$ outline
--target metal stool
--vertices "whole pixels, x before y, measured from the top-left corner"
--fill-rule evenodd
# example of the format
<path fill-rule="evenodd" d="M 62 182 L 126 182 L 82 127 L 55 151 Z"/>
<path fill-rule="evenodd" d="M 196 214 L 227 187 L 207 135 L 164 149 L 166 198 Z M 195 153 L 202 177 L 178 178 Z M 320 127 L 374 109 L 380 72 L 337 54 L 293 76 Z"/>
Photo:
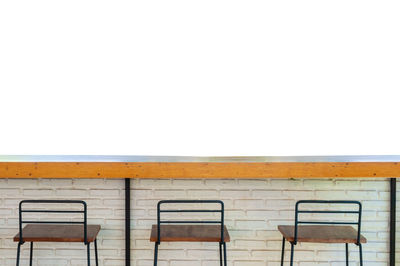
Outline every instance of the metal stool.
<path fill-rule="evenodd" d="M 158 254 L 158 247 L 162 241 L 167 242 L 218 242 L 219 244 L 220 266 L 227 265 L 226 252 L 226 242 L 230 241 L 229 233 L 224 223 L 224 205 L 222 201 L 218 200 L 164 200 L 157 203 L 157 224 L 152 226 L 150 241 L 155 243 L 154 262 L 154 266 L 157 266 Z M 220 220 L 203 220 L 199 221 L 195 220 L 161 220 L 161 213 L 220 213 Z M 161 205 L 166 204 L 184 204 L 182 203 L 195 204 L 219 204 L 221 208 L 215 209 L 196 209 L 198 210 L 188 209 L 181 210 L 173 209 L 169 209 L 161 210 Z"/>
<path fill-rule="evenodd" d="M 30 266 L 32 266 L 33 248 L 33 242 L 83 242 L 87 247 L 87 265 L 90 266 L 90 243 L 94 241 L 96 266 L 98 266 L 97 239 L 98 232 L 100 231 L 100 225 L 87 225 L 87 207 L 86 202 L 78 200 L 24 200 L 19 203 L 19 233 L 14 237 L 14 241 L 18 243 L 17 260 L 15 265 L 19 266 L 20 256 L 20 246 L 26 242 L 31 242 L 30 247 Z M 22 214 L 24 213 L 72 213 L 74 214 L 79 213 L 83 214 L 83 221 L 57 221 L 35 220 L 24 220 Z M 83 204 L 83 210 L 69 210 L 61 209 L 55 210 L 23 208 L 23 203 L 28 203 L 35 204 L 35 208 L 36 208 L 41 204 Z M 22 226 L 23 223 L 27 224 L 23 229 Z"/>
<path fill-rule="evenodd" d="M 345 243 L 346 253 L 346 265 L 349 266 L 348 249 L 348 244 L 353 243 L 359 247 L 360 265 L 361 266 L 363 265 L 362 254 L 362 244 L 367 242 L 366 238 L 360 234 L 362 205 L 359 201 L 334 201 L 312 200 L 301 200 L 296 203 L 295 212 L 295 226 L 278 225 L 278 229 L 283 235 L 281 259 L 281 266 L 283 266 L 284 258 L 285 240 L 289 241 L 291 245 L 291 254 L 290 265 L 293 266 L 294 246 L 299 242 L 326 243 Z M 319 221 L 311 221 L 299 220 L 299 214 L 357 214 L 357 220 L 352 222 L 341 222 Z M 350 204 L 358 206 L 358 210 L 354 211 L 330 210 L 299 210 L 300 204 Z M 357 230 L 352 226 L 349 225 L 357 225 Z M 309 224 L 307 225 L 299 225 L 300 224 Z"/>

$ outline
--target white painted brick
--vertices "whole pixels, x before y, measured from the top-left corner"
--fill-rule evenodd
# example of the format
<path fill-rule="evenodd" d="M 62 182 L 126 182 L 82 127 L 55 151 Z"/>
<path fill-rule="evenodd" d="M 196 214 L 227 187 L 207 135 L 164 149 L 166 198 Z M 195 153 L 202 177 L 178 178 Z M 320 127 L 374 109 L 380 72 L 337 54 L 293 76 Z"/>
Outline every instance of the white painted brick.
<path fill-rule="evenodd" d="M 121 259 L 106 259 L 108 260 L 104 260 L 104 266 L 120 266 L 125 264 L 125 260 Z"/>
<path fill-rule="evenodd" d="M 233 189 L 237 188 L 238 180 L 234 179 L 209 179 L 205 180 L 205 185 L 213 188 L 218 187 L 228 189 Z"/>
<path fill-rule="evenodd" d="M 366 179 L 360 181 L 361 187 L 365 189 L 370 189 L 384 191 L 389 191 L 390 189 L 389 181 L 388 183 L 387 180 L 381 180 L 377 181 Z"/>
<path fill-rule="evenodd" d="M 151 259 L 152 260 L 148 259 L 150 260 L 138 260 L 137 262 L 137 266 L 153 266 L 154 264 L 153 265 L 153 260 Z M 167 266 L 168 264 L 168 262 L 166 261 L 161 260 L 163 259 L 159 259 L 157 265 L 162 266 Z M 124 264 L 120 264 L 118 265 L 122 265 Z"/>
<path fill-rule="evenodd" d="M 213 260 L 202 260 L 202 264 L 200 265 L 205 266 L 212 266 L 219 265 L 219 260 L 217 261 L 218 260 L 211 261 Z"/>
<path fill-rule="evenodd" d="M 259 248 L 266 249 L 266 241 L 260 240 L 235 240 L 235 247 L 251 249 L 254 248 Z"/>
<path fill-rule="evenodd" d="M 154 192 L 154 196 L 157 198 L 163 199 L 180 198 L 185 198 L 186 196 L 186 191 L 184 190 L 166 189 L 159 189 Z"/>
<path fill-rule="evenodd" d="M 23 186 L 28 188 L 33 186 L 36 187 L 37 187 L 38 183 L 38 179 L 8 179 L 8 186 L 15 187 Z"/>
<path fill-rule="evenodd" d="M 59 265 L 68 265 L 68 260 L 66 259 L 56 258 L 58 259 L 52 259 L 44 258 L 42 259 L 38 259 L 38 265 L 52 265 L 50 266 Z"/>
<path fill-rule="evenodd" d="M 11 215 L 13 212 L 13 210 L 11 209 L 0 208 L 0 216 L 2 216 Z"/>
<path fill-rule="evenodd" d="M 116 189 L 93 189 L 89 191 L 91 196 L 110 197 L 118 197 L 120 195 L 120 191 Z"/>
<path fill-rule="evenodd" d="M 268 199 L 264 208 L 266 207 L 271 210 L 282 210 L 293 209 L 296 201 L 291 199 L 282 199 L 278 200 Z"/>
<path fill-rule="evenodd" d="M 218 190 L 200 189 L 188 189 L 187 192 L 188 198 L 208 198 L 219 199 L 219 192 Z"/>
<path fill-rule="evenodd" d="M 172 266 L 189 266 L 187 265 L 194 266 L 201 266 L 201 261 L 195 261 L 191 260 L 193 261 L 187 260 L 171 260 L 169 265 Z"/>
<path fill-rule="evenodd" d="M 85 189 L 57 189 L 56 191 L 56 195 L 60 197 L 67 197 L 65 196 L 71 197 L 75 197 L 73 198 L 80 197 L 84 197 L 88 196 L 89 190 Z"/>
<path fill-rule="evenodd" d="M 378 198 L 380 200 L 390 200 L 390 192 L 383 192 L 381 191 L 377 194 L 379 195 Z"/>
<path fill-rule="evenodd" d="M 282 194 L 285 199 L 293 199 L 297 200 L 304 199 L 315 199 L 315 191 L 308 191 L 291 190 L 287 191 L 283 191 Z"/>
<path fill-rule="evenodd" d="M 264 187 L 268 187 L 269 181 L 269 179 L 238 179 L 238 185 L 241 187 L 245 187 L 249 189 L 261 189 Z"/>
<path fill-rule="evenodd" d="M 265 230 L 267 226 L 267 223 L 263 220 L 243 220 L 241 221 L 239 220 L 235 222 L 235 228 L 248 229 L 254 229 Z"/>
<path fill-rule="evenodd" d="M 149 198 L 153 196 L 154 195 L 154 191 L 150 189 L 131 189 L 131 198 L 135 199 L 138 198 Z"/>
<path fill-rule="evenodd" d="M 282 193 L 284 192 L 280 190 L 253 190 L 252 193 L 252 198 L 255 199 L 285 199 L 286 196 Z"/>
<path fill-rule="evenodd" d="M 345 189 L 343 190 L 350 189 L 356 189 L 360 187 L 360 181 L 358 180 L 334 180 L 335 185 L 335 189 Z"/>
<path fill-rule="evenodd" d="M 221 199 L 230 198 L 249 199 L 250 197 L 251 192 L 248 190 L 222 190 L 221 189 L 220 194 Z"/>
<path fill-rule="evenodd" d="M 103 179 L 73 179 L 72 183 L 74 188 L 80 188 L 84 189 L 91 188 L 95 188 L 100 187 L 107 188 L 107 186 L 105 184 L 105 180 Z"/>
<path fill-rule="evenodd" d="M 40 187 L 47 188 L 57 187 L 58 188 L 64 187 L 68 187 L 72 188 L 73 181 L 78 179 L 64 179 L 58 178 L 60 179 L 38 179 L 39 185 Z M 86 185 L 85 189 L 89 188 Z"/>
<path fill-rule="evenodd" d="M 348 195 L 361 201 L 362 200 L 381 200 L 377 191 L 368 191 L 370 190 L 360 191 L 348 190 L 347 193 Z"/>
<path fill-rule="evenodd" d="M 234 207 L 238 209 L 265 209 L 265 205 L 264 203 L 265 201 L 261 199 L 241 199 L 239 200 L 234 200 Z"/>
<path fill-rule="evenodd" d="M 265 261 L 248 261 L 238 260 L 234 262 L 234 266 L 246 266 L 244 265 L 249 266 L 265 266 Z"/>
<path fill-rule="evenodd" d="M 269 219 L 275 219 L 280 217 L 280 215 L 279 211 L 275 210 L 257 210 L 259 211 L 254 210 L 251 210 L 247 211 L 247 218 L 252 219 L 256 218 Z"/>
<path fill-rule="evenodd" d="M 159 256 L 163 258 L 173 259 L 176 258 L 182 258 L 186 257 L 187 258 L 185 250 L 179 249 L 175 249 L 163 248 L 163 244 L 162 243 L 159 247 Z"/>
<path fill-rule="evenodd" d="M 177 188 L 183 187 L 186 188 L 186 187 L 191 188 L 195 188 L 204 184 L 204 180 L 200 179 L 173 179 L 172 182 L 172 187 Z"/>
<path fill-rule="evenodd" d="M 23 195 L 29 197 L 29 196 L 46 198 L 51 197 L 55 195 L 55 190 L 49 189 L 24 189 L 23 191 Z"/>
<path fill-rule="evenodd" d="M 225 217 L 232 241 L 227 243 L 228 265 L 237 266 L 280 266 L 281 235 L 277 229 L 278 224 L 294 224 L 294 203 L 301 199 L 354 199 L 362 201 L 364 211 L 363 216 L 362 233 L 370 240 L 364 246 L 364 254 L 365 264 L 374 266 L 387 265 L 388 253 L 389 186 L 387 180 L 376 179 L 188 179 L 134 179 L 132 183 L 132 222 L 132 266 L 153 266 L 154 243 L 149 242 L 150 226 L 156 222 L 156 205 L 159 199 L 223 199 L 225 204 Z M 18 221 L 18 204 L 20 200 L 30 198 L 70 198 L 86 200 L 88 204 L 88 218 L 90 223 L 99 223 L 102 227 L 98 240 L 100 265 L 111 266 L 124 266 L 124 222 L 124 179 L 0 179 L 0 265 L 15 265 L 16 244 L 11 238 L 17 233 Z M 161 243 L 159 250 L 159 266 L 208 266 L 219 265 L 218 243 Z M 39 266 L 54 265 L 86 265 L 86 247 L 80 243 L 35 243 L 34 264 Z M 322 266 L 335 266 L 344 265 L 344 245 L 330 245 L 306 243 L 295 246 L 295 266 L 317 265 Z M 350 245 L 351 265 L 357 265 L 358 261 L 357 247 Z M 24 245 L 22 249 L 22 265 L 28 265 L 29 245 Z M 286 243 L 285 261 L 288 265 L 290 245 Z M 92 263 L 94 263 L 94 253 L 92 249 Z"/>
<path fill-rule="evenodd" d="M 331 190 L 335 189 L 335 183 L 333 179 L 305 179 L 304 182 L 304 187 L 306 187 L 311 190 L 317 190 L 322 189 L 327 190 Z"/>
<path fill-rule="evenodd" d="M 270 185 L 271 189 L 285 190 L 290 189 L 294 190 L 295 189 L 304 190 L 304 180 L 300 179 L 273 179 L 271 180 L 270 181 Z"/>
<path fill-rule="evenodd" d="M 155 189 L 160 188 L 171 187 L 172 185 L 172 180 L 170 179 L 139 179 L 137 185 L 136 183 L 132 186 L 135 188 L 151 188 Z"/>
<path fill-rule="evenodd" d="M 347 200 L 353 198 L 352 195 L 348 195 L 345 190 L 336 191 L 338 190 L 335 190 L 331 191 L 316 191 L 316 198 L 320 199 L 331 200 Z"/>
<path fill-rule="evenodd" d="M 0 193 L 1 197 L 10 196 L 20 195 L 19 194 L 19 189 L 11 188 L 5 189 L 1 189 L 0 187 Z M 4 183 L 2 187 L 5 187 Z"/>

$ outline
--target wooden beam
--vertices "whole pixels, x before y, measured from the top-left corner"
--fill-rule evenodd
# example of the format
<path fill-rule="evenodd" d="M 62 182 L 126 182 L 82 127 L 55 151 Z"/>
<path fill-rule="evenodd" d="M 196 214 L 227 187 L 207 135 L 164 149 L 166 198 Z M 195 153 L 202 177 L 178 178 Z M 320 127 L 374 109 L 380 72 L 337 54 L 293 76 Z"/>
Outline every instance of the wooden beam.
<path fill-rule="evenodd" d="M 400 163 L 396 162 L 266 162 L 206 162 L 208 163 L 200 162 L 0 162 L 0 178 L 357 178 L 355 177 L 383 178 L 400 177 Z"/>

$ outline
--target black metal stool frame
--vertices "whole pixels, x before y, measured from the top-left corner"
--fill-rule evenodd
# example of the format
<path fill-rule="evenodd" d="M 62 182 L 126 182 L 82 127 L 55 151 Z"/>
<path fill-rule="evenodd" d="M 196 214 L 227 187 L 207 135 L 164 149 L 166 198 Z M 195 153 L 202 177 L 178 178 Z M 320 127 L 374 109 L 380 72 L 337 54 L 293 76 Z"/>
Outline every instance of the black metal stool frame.
<path fill-rule="evenodd" d="M 21 245 L 25 243 L 22 232 L 23 229 L 22 226 L 24 223 L 29 224 L 37 223 L 38 224 L 84 224 L 84 243 L 87 247 L 87 265 L 90 266 L 90 242 L 87 241 L 87 205 L 85 201 L 77 200 L 24 200 L 19 203 L 19 241 L 17 251 L 17 258 L 16 265 L 19 266 L 20 260 L 20 249 Z M 73 221 L 45 221 L 23 220 L 22 213 L 83 213 L 83 222 Z M 63 210 L 53 210 L 31 209 L 23 209 L 23 203 L 32 203 L 39 204 L 43 203 L 58 204 L 83 204 L 83 211 Z M 97 238 L 94 240 L 95 252 L 95 256 L 96 266 L 98 266 Z M 33 252 L 33 241 L 30 244 L 30 266 L 32 266 Z"/>
<path fill-rule="evenodd" d="M 359 248 L 360 266 L 363 266 L 362 251 L 362 245 L 360 241 L 361 218 L 362 208 L 362 204 L 358 201 L 351 201 L 329 200 L 301 200 L 296 202 L 295 209 L 295 222 L 294 241 L 290 243 L 291 247 L 290 266 L 293 266 L 294 251 L 294 247 L 297 243 L 298 237 L 298 224 L 322 224 L 353 225 L 357 225 L 357 242 L 355 243 Z M 308 221 L 298 220 L 299 213 L 312 213 L 347 214 L 358 214 L 357 222 L 338 222 Z M 314 210 L 299 210 L 299 206 L 302 204 L 351 204 L 358 205 L 358 211 L 350 211 L 332 210 L 326 211 Z M 283 266 L 284 262 L 285 238 L 284 236 L 282 242 L 281 262 L 281 266 Z M 345 243 L 346 253 L 346 266 L 350 265 L 349 264 L 348 247 L 348 243 Z"/>
<path fill-rule="evenodd" d="M 219 244 L 220 266 L 224 265 L 225 266 L 227 265 L 226 252 L 226 243 L 224 240 L 224 203 L 219 200 L 163 200 L 158 202 L 157 207 L 157 240 L 155 243 L 154 262 L 154 266 L 157 266 L 158 256 L 158 247 L 162 241 L 160 229 L 161 229 L 161 224 L 168 223 L 188 224 L 192 223 L 194 224 L 198 223 L 205 224 L 221 224 L 221 238 Z M 202 213 L 218 212 L 221 213 L 221 219 L 219 220 L 187 221 L 189 220 L 161 220 L 161 213 Z M 220 209 L 216 210 L 206 210 L 202 209 L 194 210 L 179 210 L 175 209 L 161 210 L 161 204 L 179 204 L 181 203 L 193 203 L 220 204 Z"/>

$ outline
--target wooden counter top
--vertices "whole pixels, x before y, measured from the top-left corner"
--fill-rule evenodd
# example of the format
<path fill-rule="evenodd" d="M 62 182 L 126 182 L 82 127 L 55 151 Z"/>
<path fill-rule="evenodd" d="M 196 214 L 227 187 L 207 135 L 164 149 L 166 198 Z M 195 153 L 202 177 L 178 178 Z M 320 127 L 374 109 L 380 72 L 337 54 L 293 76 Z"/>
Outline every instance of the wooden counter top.
<path fill-rule="evenodd" d="M 41 155 L 0 155 L 0 178 L 324 178 L 347 178 L 362 177 L 383 178 L 400 177 L 400 155 L 382 156 L 299 156 L 211 157 L 171 156 L 121 156 Z"/>

